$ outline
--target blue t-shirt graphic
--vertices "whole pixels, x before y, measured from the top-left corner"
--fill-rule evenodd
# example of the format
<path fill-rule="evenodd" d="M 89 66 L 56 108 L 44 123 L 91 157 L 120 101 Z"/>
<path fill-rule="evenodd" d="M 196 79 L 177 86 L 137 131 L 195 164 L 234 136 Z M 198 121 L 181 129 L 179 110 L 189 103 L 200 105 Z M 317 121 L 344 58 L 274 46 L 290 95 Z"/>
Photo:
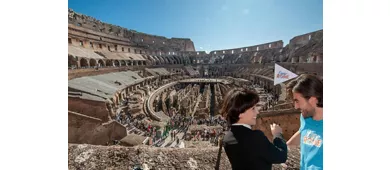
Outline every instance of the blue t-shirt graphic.
<path fill-rule="evenodd" d="M 301 152 L 300 169 L 303 170 L 322 170 L 323 168 L 323 120 L 319 121 L 314 120 L 311 118 L 304 118 L 301 114 L 300 121 L 301 123 L 300 128 L 301 140 L 300 144 L 301 148 Z"/>

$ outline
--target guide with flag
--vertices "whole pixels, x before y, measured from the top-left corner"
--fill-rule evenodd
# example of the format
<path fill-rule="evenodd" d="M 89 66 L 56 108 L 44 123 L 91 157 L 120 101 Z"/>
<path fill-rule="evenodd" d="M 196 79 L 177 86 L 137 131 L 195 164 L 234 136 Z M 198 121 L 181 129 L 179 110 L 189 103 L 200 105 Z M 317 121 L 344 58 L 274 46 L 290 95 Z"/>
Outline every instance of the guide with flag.
<path fill-rule="evenodd" d="M 294 78 L 298 76 L 294 73 L 282 67 L 277 64 L 275 64 L 274 79 L 274 85 L 276 85 L 284 82 Z"/>

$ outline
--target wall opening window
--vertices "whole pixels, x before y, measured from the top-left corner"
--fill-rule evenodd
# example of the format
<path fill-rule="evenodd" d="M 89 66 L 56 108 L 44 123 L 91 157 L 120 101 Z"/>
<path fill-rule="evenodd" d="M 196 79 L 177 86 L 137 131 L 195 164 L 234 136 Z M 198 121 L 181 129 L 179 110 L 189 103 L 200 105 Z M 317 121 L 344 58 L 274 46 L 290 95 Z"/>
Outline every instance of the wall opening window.
<path fill-rule="evenodd" d="M 124 52 L 124 47 L 122 47 L 122 52 Z"/>
<path fill-rule="evenodd" d="M 199 52 L 197 52 L 197 55 L 199 55 Z"/>
<path fill-rule="evenodd" d="M 223 54 L 225 54 L 225 51 L 223 51 Z"/>
<path fill-rule="evenodd" d="M 102 49 L 102 44 L 99 44 L 99 48 Z"/>
<path fill-rule="evenodd" d="M 248 51 L 248 49 L 247 47 L 245 51 Z"/>
<path fill-rule="evenodd" d="M 130 52 L 130 48 L 128 48 L 128 52 Z"/>
<path fill-rule="evenodd" d="M 137 53 L 136 49 L 134 49 L 134 53 Z"/>
<path fill-rule="evenodd" d="M 68 38 L 68 43 L 71 44 L 72 44 L 72 42 L 71 38 Z"/>
<path fill-rule="evenodd" d="M 256 49 L 258 52 L 259 48 L 259 47 L 257 47 Z"/>
<path fill-rule="evenodd" d="M 110 46 L 107 46 L 109 51 L 110 51 Z"/>
<path fill-rule="evenodd" d="M 272 44 L 269 44 L 269 48 L 273 47 L 272 46 Z"/>
<path fill-rule="evenodd" d="M 309 35 L 309 40 L 311 40 L 311 35 Z"/>
<path fill-rule="evenodd" d="M 91 41 L 90 43 L 90 47 L 93 47 L 93 43 Z"/>
<path fill-rule="evenodd" d="M 213 53 L 216 54 L 216 52 Z"/>
<path fill-rule="evenodd" d="M 80 46 L 83 46 L 83 41 L 80 40 L 79 43 L 80 41 Z"/>
<path fill-rule="evenodd" d="M 241 53 L 243 50 L 244 49 L 241 49 Z"/>
<path fill-rule="evenodd" d="M 234 54 L 234 50 L 230 51 L 233 53 L 231 54 Z"/>
<path fill-rule="evenodd" d="M 114 48 L 116 52 L 117 50 L 117 45 L 114 45 Z"/>

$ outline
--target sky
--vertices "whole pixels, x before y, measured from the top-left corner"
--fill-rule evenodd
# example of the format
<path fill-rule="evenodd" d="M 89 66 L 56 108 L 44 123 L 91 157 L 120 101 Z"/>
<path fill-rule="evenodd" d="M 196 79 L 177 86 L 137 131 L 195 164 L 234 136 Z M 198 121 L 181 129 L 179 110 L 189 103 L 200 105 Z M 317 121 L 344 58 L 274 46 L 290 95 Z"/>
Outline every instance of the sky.
<path fill-rule="evenodd" d="M 167 38 L 190 38 L 194 43 L 196 51 L 209 51 L 243 47 L 266 43 L 281 40 L 284 42 L 284 46 L 288 44 L 290 39 L 296 36 L 323 29 L 323 0 L 81 0 L 68 0 L 68 7 L 75 11 L 95 18 L 101 21 L 126 28 L 149 34 L 163 36 Z"/>

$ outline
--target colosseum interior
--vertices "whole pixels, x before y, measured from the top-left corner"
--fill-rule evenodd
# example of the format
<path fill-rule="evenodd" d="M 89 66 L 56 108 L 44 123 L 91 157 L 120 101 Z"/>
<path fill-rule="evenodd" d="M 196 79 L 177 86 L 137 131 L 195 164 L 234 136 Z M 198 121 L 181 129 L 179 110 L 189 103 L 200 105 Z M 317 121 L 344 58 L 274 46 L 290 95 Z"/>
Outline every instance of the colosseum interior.
<path fill-rule="evenodd" d="M 284 84 L 273 86 L 274 67 L 275 63 L 298 74 L 309 73 L 322 77 L 323 63 L 323 29 L 294 37 L 286 44 L 282 41 L 278 41 L 231 49 L 214 50 L 208 53 L 204 51 L 195 51 L 195 47 L 190 38 L 171 38 L 143 33 L 102 22 L 94 18 L 81 14 L 69 9 L 68 14 L 68 157 L 68 169 L 131 169 L 138 166 L 148 169 L 214 169 L 218 151 L 216 136 L 227 125 L 218 112 L 223 97 L 230 88 L 243 87 L 254 89 L 259 95 L 261 100 L 258 104 L 260 111 L 255 129 L 260 129 L 270 138 L 269 124 L 274 121 L 282 126 L 286 140 L 299 129 L 299 111 L 294 109 L 291 100 L 285 95 Z M 299 168 L 299 148 L 289 151 L 289 160 L 284 164 L 274 165 L 274 169 Z M 220 169 L 231 169 L 226 154 L 222 153 Z"/>

